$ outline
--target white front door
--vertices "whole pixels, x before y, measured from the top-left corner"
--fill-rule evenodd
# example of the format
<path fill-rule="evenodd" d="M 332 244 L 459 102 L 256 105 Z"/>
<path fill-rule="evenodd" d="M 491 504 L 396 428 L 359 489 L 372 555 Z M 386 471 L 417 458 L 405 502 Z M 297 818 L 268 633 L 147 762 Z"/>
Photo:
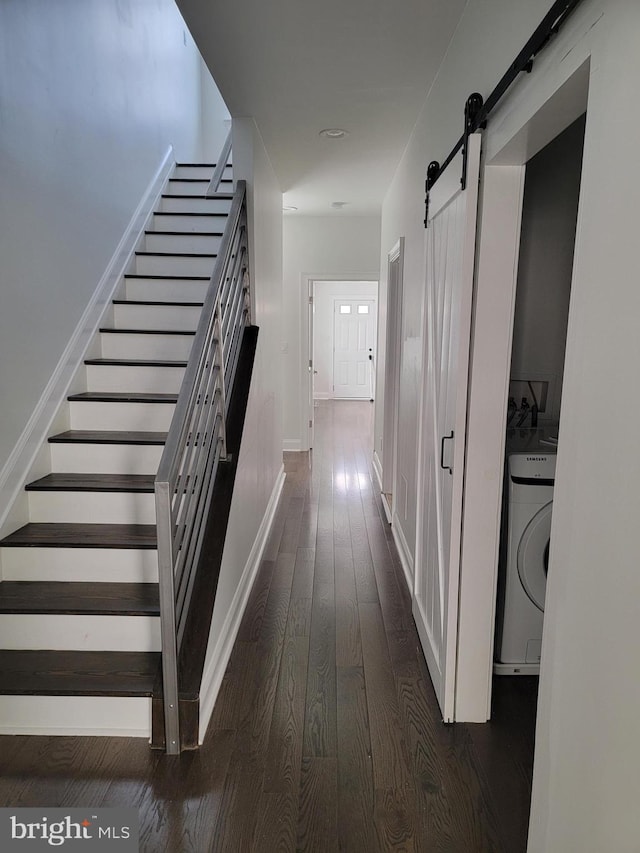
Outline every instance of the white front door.
<path fill-rule="evenodd" d="M 365 299 L 334 299 L 334 337 L 333 392 L 334 398 L 362 399 L 373 399 L 373 362 L 375 341 L 376 321 L 375 300 Z"/>
<path fill-rule="evenodd" d="M 474 271 L 480 152 L 480 134 L 469 137 L 466 191 L 460 187 L 461 158 L 457 156 L 432 188 L 426 237 L 426 283 L 425 326 L 423 331 L 425 368 L 420 420 L 416 560 L 413 612 L 444 722 L 455 721 L 455 684 L 459 581 L 469 356 Z"/>

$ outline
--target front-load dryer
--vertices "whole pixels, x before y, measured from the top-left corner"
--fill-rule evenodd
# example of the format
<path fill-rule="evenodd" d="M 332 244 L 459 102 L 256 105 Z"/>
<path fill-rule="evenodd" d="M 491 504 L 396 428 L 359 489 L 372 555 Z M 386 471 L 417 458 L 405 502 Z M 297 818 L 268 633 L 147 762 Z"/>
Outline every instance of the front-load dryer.
<path fill-rule="evenodd" d="M 496 642 L 496 663 L 493 671 L 499 674 L 537 674 L 539 670 L 549 551 L 556 457 L 555 453 L 536 452 L 510 453 L 507 462 L 507 531 L 505 560 L 500 587 Z"/>

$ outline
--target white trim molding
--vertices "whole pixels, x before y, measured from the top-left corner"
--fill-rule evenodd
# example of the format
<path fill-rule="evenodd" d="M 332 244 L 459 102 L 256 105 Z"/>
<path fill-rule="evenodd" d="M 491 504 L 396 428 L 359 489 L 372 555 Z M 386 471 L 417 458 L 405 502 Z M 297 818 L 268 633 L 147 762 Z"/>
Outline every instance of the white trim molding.
<path fill-rule="evenodd" d="M 271 496 L 238 585 L 217 640 L 211 653 L 207 655 L 200 691 L 199 734 L 199 744 L 203 743 L 206 732 L 247 604 L 249 596 L 261 564 L 262 558 L 279 504 L 286 476 L 282 465 L 277 477 Z"/>
<path fill-rule="evenodd" d="M 404 534 L 396 516 L 394 516 L 391 527 L 393 537 L 396 544 L 407 586 L 412 598 L 414 593 L 414 562 Z"/>

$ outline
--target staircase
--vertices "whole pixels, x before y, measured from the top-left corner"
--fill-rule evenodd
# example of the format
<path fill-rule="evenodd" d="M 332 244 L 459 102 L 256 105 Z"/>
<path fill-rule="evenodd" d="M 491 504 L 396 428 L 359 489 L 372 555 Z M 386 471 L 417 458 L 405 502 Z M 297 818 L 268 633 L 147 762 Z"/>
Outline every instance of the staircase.
<path fill-rule="evenodd" d="M 154 494 L 155 477 L 231 203 L 232 177 L 227 167 L 220 187 L 229 191 L 206 196 L 214 165 L 178 165 L 167 183 L 151 223 L 98 333 L 99 343 L 85 363 L 86 390 L 70 395 L 66 401 L 68 429 L 49 438 L 50 473 L 28 484 L 29 523 L 0 540 L 0 733 L 114 734 L 151 737 L 151 696 L 160 683 L 160 630 Z"/>

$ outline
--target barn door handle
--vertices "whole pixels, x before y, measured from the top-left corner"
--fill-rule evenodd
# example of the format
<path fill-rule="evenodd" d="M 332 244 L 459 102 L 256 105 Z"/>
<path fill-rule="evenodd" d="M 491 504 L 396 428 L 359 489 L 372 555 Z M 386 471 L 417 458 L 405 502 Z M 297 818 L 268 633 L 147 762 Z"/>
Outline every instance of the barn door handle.
<path fill-rule="evenodd" d="M 446 440 L 452 440 L 454 437 L 454 431 L 452 430 L 448 436 L 443 436 L 441 440 L 441 444 L 440 465 L 441 469 L 450 471 L 449 472 L 451 476 L 453 472 L 453 468 L 444 464 L 444 446 Z"/>

